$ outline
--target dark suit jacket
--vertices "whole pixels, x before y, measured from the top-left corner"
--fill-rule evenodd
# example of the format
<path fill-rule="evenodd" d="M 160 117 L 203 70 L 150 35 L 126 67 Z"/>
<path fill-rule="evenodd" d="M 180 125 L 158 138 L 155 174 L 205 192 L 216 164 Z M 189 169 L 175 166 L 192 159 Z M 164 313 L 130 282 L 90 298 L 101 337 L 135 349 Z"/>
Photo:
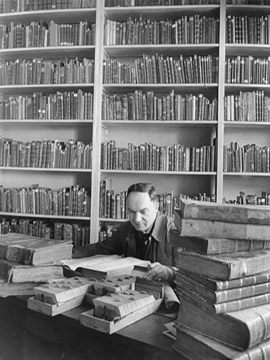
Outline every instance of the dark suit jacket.
<path fill-rule="evenodd" d="M 175 228 L 173 220 L 169 217 L 159 212 L 158 211 L 151 237 L 151 246 L 144 258 L 153 262 L 159 262 L 164 265 L 169 266 L 175 266 L 173 250 L 170 245 L 170 230 Z M 129 221 L 121 224 L 117 230 L 113 232 L 111 237 L 101 242 L 89 245 L 87 251 L 87 256 L 91 256 L 99 254 L 107 254 L 105 255 L 114 254 L 122 255 L 125 257 L 136 257 L 136 239 L 135 241 L 136 231 Z"/>

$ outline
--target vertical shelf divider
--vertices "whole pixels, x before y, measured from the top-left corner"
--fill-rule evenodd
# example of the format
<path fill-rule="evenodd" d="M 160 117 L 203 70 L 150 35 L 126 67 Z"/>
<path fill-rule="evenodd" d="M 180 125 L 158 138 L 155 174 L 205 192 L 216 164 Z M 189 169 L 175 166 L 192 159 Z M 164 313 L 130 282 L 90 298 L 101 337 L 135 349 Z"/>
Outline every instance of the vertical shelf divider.
<path fill-rule="evenodd" d="M 93 150 L 92 173 L 91 184 L 91 216 L 90 239 L 90 243 L 94 243 L 98 241 L 99 225 L 99 210 L 100 188 L 100 166 L 101 144 L 101 133 L 102 129 L 101 118 L 102 98 L 103 84 L 102 86 L 103 78 L 103 58 L 104 20 L 104 0 L 96 0 L 96 28 L 95 51 L 95 67 L 94 90 L 94 103 L 93 126 L 93 132 L 92 136 Z"/>
<path fill-rule="evenodd" d="M 224 105 L 225 83 L 225 55 L 226 57 L 225 49 L 226 27 L 226 1 L 220 1 L 220 21 L 219 44 L 219 67 L 218 74 L 219 72 L 218 89 L 218 113 L 217 136 L 217 164 L 216 187 L 216 201 L 221 203 L 223 198 L 223 156 L 224 134 Z"/>

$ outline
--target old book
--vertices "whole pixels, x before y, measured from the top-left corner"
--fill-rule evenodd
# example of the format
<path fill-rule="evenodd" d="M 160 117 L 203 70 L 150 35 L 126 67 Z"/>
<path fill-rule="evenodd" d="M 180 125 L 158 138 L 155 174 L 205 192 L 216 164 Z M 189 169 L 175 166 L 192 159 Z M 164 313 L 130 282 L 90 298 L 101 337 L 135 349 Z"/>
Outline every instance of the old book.
<path fill-rule="evenodd" d="M 178 278 L 182 274 L 188 276 L 190 282 L 194 280 L 200 283 L 211 290 L 218 291 L 227 289 L 242 288 L 240 287 L 250 286 L 263 283 L 268 283 L 270 280 L 270 271 L 268 271 L 245 277 L 228 280 L 223 281 L 214 279 L 209 277 L 201 276 L 198 274 L 187 271 L 179 270 L 176 274 L 176 283 Z"/>
<path fill-rule="evenodd" d="M 136 279 L 134 276 L 130 275 L 121 275 L 123 276 L 111 277 L 107 279 L 95 279 L 97 280 L 92 283 L 91 289 L 89 289 L 88 293 L 91 293 L 97 296 L 100 296 L 111 293 L 117 293 L 129 290 L 134 290 L 135 288 L 135 283 Z"/>
<path fill-rule="evenodd" d="M 202 294 L 199 289 L 197 291 L 186 286 L 180 285 L 176 290 L 179 294 L 185 297 L 199 307 L 208 312 L 216 314 L 226 313 L 234 311 L 237 311 L 270 303 L 270 294 L 269 292 L 243 298 L 229 300 L 225 302 L 214 302 L 211 298 L 211 300 L 203 295 Z M 232 290 L 237 290 L 236 288 Z"/>
<path fill-rule="evenodd" d="M 245 286 L 240 286 L 238 287 L 219 290 L 209 287 L 203 282 L 203 277 L 199 276 L 195 279 L 191 277 L 188 273 L 184 273 L 178 272 L 176 276 L 176 290 L 183 290 L 190 294 L 194 294 L 198 297 L 199 303 L 201 298 L 213 305 L 225 303 L 224 307 L 229 301 L 236 300 L 240 303 L 236 306 L 241 306 L 241 299 L 253 297 L 260 295 L 265 295 L 270 292 L 270 282 L 268 281 L 261 283 L 254 283 L 253 285 Z M 236 308 L 235 310 L 240 310 L 238 309 Z M 255 302 L 255 298 L 253 301 Z M 252 305 L 255 306 L 256 304 Z M 229 310 L 225 311 L 228 312 Z"/>
<path fill-rule="evenodd" d="M 270 337 L 270 329 L 268 325 L 270 320 L 270 304 L 267 304 L 238 311 L 231 312 L 227 313 L 217 314 L 206 312 L 183 296 L 180 296 L 180 307 L 176 322 L 179 326 L 183 326 L 214 339 L 227 345 L 238 349 L 245 350 L 257 345 L 269 339 Z"/>
<path fill-rule="evenodd" d="M 267 360 L 270 356 L 270 341 L 268 340 L 250 349 L 244 351 L 235 349 L 208 337 L 202 334 L 196 333 L 196 332 L 176 324 L 176 340 L 173 346 L 174 350 L 189 360 L 203 360 L 207 359 L 224 360 Z"/>
<path fill-rule="evenodd" d="M 35 266 L 31 265 L 27 265 L 19 264 L 15 262 L 4 260 L 0 260 L 0 274 L 9 282 L 15 283 L 32 282 L 48 282 L 49 280 L 63 278 L 63 269 L 62 265 L 50 264 L 44 264 Z"/>
<path fill-rule="evenodd" d="M 100 279 L 101 278 L 105 278 L 122 275 L 131 275 L 134 265 L 145 265 L 149 264 L 149 261 L 141 260 L 136 258 L 130 257 L 125 257 L 127 258 L 122 258 L 107 262 L 85 267 L 85 266 L 81 267 L 81 272 L 83 277 L 90 278 L 92 277 Z"/>
<path fill-rule="evenodd" d="M 59 262 L 63 265 L 64 269 L 64 275 L 67 277 L 71 277 L 82 274 L 82 269 L 85 268 L 90 268 L 94 265 L 105 263 L 121 258 L 121 256 L 115 254 L 113 255 L 97 255 L 89 257 L 62 260 Z"/>
<path fill-rule="evenodd" d="M 219 221 L 233 223 L 249 224 L 270 225 L 270 208 L 263 206 L 242 205 L 234 204 L 221 203 L 198 201 L 186 199 L 181 199 L 179 209 L 175 209 L 175 216 L 187 219 L 195 219 L 204 220 Z"/>
<path fill-rule="evenodd" d="M 150 304 L 151 303 L 155 302 L 154 296 L 145 292 L 142 292 L 134 290 L 128 290 L 128 291 L 117 293 L 112 293 L 93 299 L 93 303 L 95 308 L 94 313 L 95 316 L 109 321 L 114 321 L 123 318 L 129 314 L 134 312 L 139 309 Z"/>
<path fill-rule="evenodd" d="M 60 279 L 52 280 L 45 284 L 40 285 L 35 287 L 34 292 L 34 299 L 48 304 L 55 304 L 59 305 L 75 298 L 79 297 L 83 297 L 92 286 L 95 281 L 96 280 L 90 281 L 80 277 L 68 278 L 70 279 L 64 278 Z"/>
<path fill-rule="evenodd" d="M 0 236 L 0 259 L 8 260 L 27 265 L 38 265 L 52 262 L 57 261 L 64 259 L 70 259 L 72 256 L 72 241 L 58 240 L 49 240 L 33 236 L 21 234 L 13 233 L 9 233 Z"/>
<path fill-rule="evenodd" d="M 170 239 L 171 243 L 174 248 L 178 248 L 180 247 L 187 250 L 203 254 L 215 254 L 230 253 L 246 251 L 250 251 L 268 249 L 270 250 L 270 241 L 266 241 L 248 240 L 218 238 L 202 237 L 180 236 L 178 230 L 171 230 L 170 235 L 171 235 Z"/>
<path fill-rule="evenodd" d="M 253 275 L 268 271 L 270 271 L 270 250 L 265 250 L 245 252 L 241 252 L 228 254 L 206 255 L 188 251 L 186 250 L 179 251 L 178 249 L 176 259 L 176 266 L 181 270 L 187 271 L 218 280 L 229 280 Z"/>
<path fill-rule="evenodd" d="M 234 239 L 236 238 L 242 240 L 270 241 L 269 226 L 267 225 L 252 224 L 238 223 L 209 220 L 193 219 L 183 218 L 179 216 L 175 216 L 175 224 L 179 232 L 179 236 L 190 237 L 201 237 Z"/>
<path fill-rule="evenodd" d="M 0 297 L 19 296 L 26 296 L 33 295 L 34 293 L 34 288 L 39 285 L 39 283 L 33 282 L 13 283 L 8 282 L 4 277 L 0 275 Z"/>

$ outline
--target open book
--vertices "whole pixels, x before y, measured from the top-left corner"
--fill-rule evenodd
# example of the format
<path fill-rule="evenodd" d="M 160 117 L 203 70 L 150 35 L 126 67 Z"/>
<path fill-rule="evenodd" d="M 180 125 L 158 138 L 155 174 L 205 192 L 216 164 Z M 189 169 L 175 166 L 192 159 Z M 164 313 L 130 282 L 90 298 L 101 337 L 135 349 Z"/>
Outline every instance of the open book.
<path fill-rule="evenodd" d="M 135 265 L 147 266 L 150 262 L 145 260 L 141 260 L 136 258 L 130 257 L 123 258 L 118 255 L 95 255 L 95 256 L 84 258 L 78 259 L 62 260 L 61 262 L 64 266 L 64 272 L 66 276 L 70 276 L 79 275 L 89 278 L 93 277 L 98 278 L 105 278 L 115 276 L 126 275 L 130 275 Z"/>

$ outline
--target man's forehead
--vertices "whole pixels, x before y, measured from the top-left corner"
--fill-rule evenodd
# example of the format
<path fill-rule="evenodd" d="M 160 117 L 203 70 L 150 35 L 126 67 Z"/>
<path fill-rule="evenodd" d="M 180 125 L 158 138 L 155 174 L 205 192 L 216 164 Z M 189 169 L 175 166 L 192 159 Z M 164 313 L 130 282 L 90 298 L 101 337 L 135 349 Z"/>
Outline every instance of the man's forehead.
<path fill-rule="evenodd" d="M 129 207 L 133 207 L 135 206 L 141 208 L 147 208 L 150 206 L 151 206 L 152 201 L 150 198 L 148 193 L 137 192 L 133 192 L 131 193 L 130 193 L 127 199 L 127 206 Z"/>

